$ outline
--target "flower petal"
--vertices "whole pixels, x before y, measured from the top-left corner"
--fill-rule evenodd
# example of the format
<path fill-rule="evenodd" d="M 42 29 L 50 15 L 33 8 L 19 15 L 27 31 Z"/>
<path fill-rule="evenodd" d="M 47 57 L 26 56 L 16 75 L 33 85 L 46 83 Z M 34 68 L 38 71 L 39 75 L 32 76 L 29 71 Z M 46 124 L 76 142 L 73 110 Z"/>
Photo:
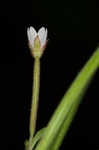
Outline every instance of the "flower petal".
<path fill-rule="evenodd" d="M 47 29 L 46 29 L 43 39 L 41 47 L 43 47 L 45 44 L 47 39 L 47 35 L 48 33 Z"/>
<path fill-rule="evenodd" d="M 37 34 L 36 30 L 32 27 L 31 27 L 27 29 L 28 39 L 32 47 L 33 49 L 34 47 L 34 39 L 36 38 Z"/>
<path fill-rule="evenodd" d="M 41 30 L 38 31 L 38 34 L 41 45 L 42 46 L 44 40 L 45 32 L 45 28 L 43 27 L 39 29 Z"/>
<path fill-rule="evenodd" d="M 36 30 L 32 27 L 30 27 L 30 30 L 31 38 L 34 39 L 36 38 L 37 34 Z"/>

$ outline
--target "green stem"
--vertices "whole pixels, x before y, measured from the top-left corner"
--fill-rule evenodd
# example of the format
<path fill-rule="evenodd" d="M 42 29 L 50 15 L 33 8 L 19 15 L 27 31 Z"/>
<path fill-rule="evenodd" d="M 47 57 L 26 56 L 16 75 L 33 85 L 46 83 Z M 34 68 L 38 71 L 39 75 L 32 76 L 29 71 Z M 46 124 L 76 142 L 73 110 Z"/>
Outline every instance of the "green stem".
<path fill-rule="evenodd" d="M 29 149 L 31 149 L 31 144 L 35 131 L 36 125 L 37 113 L 38 103 L 39 93 L 40 79 L 40 58 L 36 57 L 34 61 L 34 67 L 33 80 L 33 84 L 32 99 L 31 109 L 30 118 L 30 134 L 29 145 Z"/>

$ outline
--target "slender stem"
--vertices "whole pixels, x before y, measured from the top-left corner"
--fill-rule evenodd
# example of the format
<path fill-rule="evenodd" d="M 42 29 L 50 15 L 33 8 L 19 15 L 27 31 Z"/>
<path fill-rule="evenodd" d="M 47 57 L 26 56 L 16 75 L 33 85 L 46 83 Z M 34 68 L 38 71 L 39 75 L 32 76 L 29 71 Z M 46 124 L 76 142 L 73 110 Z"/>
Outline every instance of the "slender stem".
<path fill-rule="evenodd" d="M 34 61 L 34 67 L 33 80 L 33 84 L 32 99 L 31 109 L 30 118 L 30 132 L 29 130 L 30 134 L 29 144 L 30 146 L 29 147 L 31 147 L 31 142 L 35 132 L 36 125 L 37 113 L 38 103 L 39 93 L 40 79 L 40 58 L 36 57 Z M 28 148 L 30 149 L 32 148 Z"/>

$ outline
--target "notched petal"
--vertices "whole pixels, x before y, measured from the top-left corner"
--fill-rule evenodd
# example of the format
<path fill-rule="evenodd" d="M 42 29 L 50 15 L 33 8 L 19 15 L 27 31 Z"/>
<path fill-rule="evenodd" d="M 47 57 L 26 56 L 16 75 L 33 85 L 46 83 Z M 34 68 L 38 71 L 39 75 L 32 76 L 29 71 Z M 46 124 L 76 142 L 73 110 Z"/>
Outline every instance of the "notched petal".
<path fill-rule="evenodd" d="M 39 39 L 42 46 L 42 44 L 44 39 L 45 33 L 45 28 L 43 27 L 41 28 L 40 29 L 38 32 Z"/>
<path fill-rule="evenodd" d="M 30 27 L 30 33 L 32 38 L 35 39 L 37 35 L 37 34 L 36 30 L 32 27 Z"/>
<path fill-rule="evenodd" d="M 47 30 L 46 28 L 45 32 L 41 45 L 42 48 L 45 44 L 47 39 Z"/>

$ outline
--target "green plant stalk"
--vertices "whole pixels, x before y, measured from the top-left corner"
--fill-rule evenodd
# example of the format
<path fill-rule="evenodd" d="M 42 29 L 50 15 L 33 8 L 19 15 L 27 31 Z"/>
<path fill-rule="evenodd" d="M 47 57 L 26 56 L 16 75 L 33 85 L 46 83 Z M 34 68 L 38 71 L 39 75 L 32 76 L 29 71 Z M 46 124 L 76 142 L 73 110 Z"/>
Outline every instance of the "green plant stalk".
<path fill-rule="evenodd" d="M 89 81 L 93 76 L 93 75 L 99 67 L 99 48 L 98 48 L 86 64 L 76 78 L 74 82 L 73 82 L 71 86 L 64 96 L 60 104 L 56 110 L 49 123 L 48 124 L 47 128 L 46 129 L 44 137 L 42 139 L 36 148 L 36 150 L 48 150 L 53 142 L 53 141 L 55 138 L 59 130 L 64 122 L 64 121 L 68 115 L 68 114 L 70 111 L 73 105 L 76 101 L 74 100 L 77 100 L 78 94 L 79 96 L 81 92 L 86 86 L 89 82 Z"/>
<path fill-rule="evenodd" d="M 39 94 L 40 80 L 40 58 L 38 57 L 36 57 L 34 61 L 34 67 L 33 80 L 33 84 L 32 99 L 31 109 L 30 116 L 30 126 L 29 130 L 30 134 L 29 143 L 29 149 L 31 150 L 31 146 L 33 137 L 35 132 L 36 124 L 37 114 L 38 102 Z"/>

